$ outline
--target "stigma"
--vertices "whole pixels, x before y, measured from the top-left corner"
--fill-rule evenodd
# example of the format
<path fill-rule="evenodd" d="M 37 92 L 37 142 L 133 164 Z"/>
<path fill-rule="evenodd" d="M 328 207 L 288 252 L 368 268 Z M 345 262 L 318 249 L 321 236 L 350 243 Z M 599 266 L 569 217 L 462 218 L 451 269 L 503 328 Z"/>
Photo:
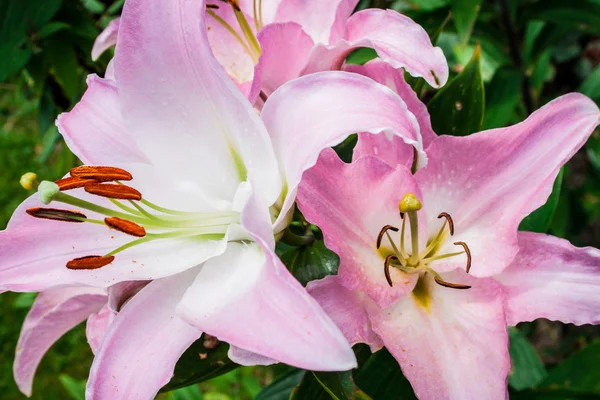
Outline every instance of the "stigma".
<path fill-rule="evenodd" d="M 69 176 L 55 182 L 43 181 L 38 185 L 38 194 L 44 206 L 52 203 L 52 207 L 38 207 L 25 210 L 28 215 L 35 218 L 72 223 L 90 223 L 104 226 L 97 228 L 117 231 L 132 237 L 131 241 L 105 254 L 97 255 L 88 255 L 70 260 L 65 264 L 66 268 L 74 270 L 91 270 L 101 268 L 112 263 L 115 259 L 115 255 L 130 248 L 157 240 L 181 239 L 204 240 L 220 240 L 224 238 L 230 225 L 240 223 L 240 213 L 235 211 L 215 212 L 186 212 L 174 210 L 157 205 L 146 199 L 139 190 L 121 182 L 133 180 L 133 176 L 129 172 L 119 168 L 100 166 L 83 166 L 72 169 Z M 75 189 L 81 189 L 95 197 L 108 199 L 112 203 L 109 207 L 66 193 Z M 70 207 L 66 208 L 56 207 L 55 203 L 61 203 Z M 26 183 L 35 181 L 35 177 L 30 177 Z M 103 218 L 94 218 L 98 214 Z"/>
<path fill-rule="evenodd" d="M 455 226 L 452 217 L 446 212 L 442 212 L 438 215 L 438 219 L 444 219 L 443 225 L 434 237 L 430 238 L 422 250 L 419 244 L 418 212 L 422 209 L 422 203 L 413 193 L 407 193 L 401 200 L 398 207 L 402 221 L 402 225 L 400 229 L 391 225 L 386 225 L 380 230 L 376 242 L 377 249 L 381 248 L 383 242 L 386 237 L 392 249 L 384 258 L 384 275 L 388 284 L 393 287 L 393 283 L 390 272 L 390 268 L 395 268 L 407 274 L 419 274 L 420 277 L 430 273 L 438 285 L 454 289 L 468 289 L 472 286 L 446 281 L 431 267 L 431 263 L 437 260 L 466 254 L 467 262 L 465 270 L 469 273 L 471 266 L 471 253 L 467 243 L 460 241 L 453 242 L 454 246 L 460 246 L 460 251 L 448 253 L 439 253 L 443 243 L 450 237 L 454 235 Z M 410 226 L 410 237 L 407 237 L 411 248 L 405 248 L 405 235 L 407 218 Z M 398 245 L 393 239 L 390 232 L 400 232 Z"/>

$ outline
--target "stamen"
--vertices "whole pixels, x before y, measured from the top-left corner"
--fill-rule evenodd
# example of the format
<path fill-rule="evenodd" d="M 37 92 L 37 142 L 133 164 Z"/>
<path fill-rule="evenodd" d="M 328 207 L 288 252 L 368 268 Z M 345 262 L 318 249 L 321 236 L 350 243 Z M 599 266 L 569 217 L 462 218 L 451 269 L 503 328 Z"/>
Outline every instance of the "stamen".
<path fill-rule="evenodd" d="M 238 4 L 236 0 L 225 0 L 225 2 L 232 6 L 236 12 L 237 11 L 240 12 L 241 10 L 241 9 Z"/>
<path fill-rule="evenodd" d="M 454 225 L 453 221 L 451 217 L 448 213 L 444 212 L 443 212 L 439 214 L 437 218 L 445 218 L 447 222 L 449 227 L 450 235 L 453 236 L 454 232 Z"/>
<path fill-rule="evenodd" d="M 87 184 L 96 182 L 92 179 L 88 179 L 77 177 L 70 176 L 66 178 L 60 179 L 54 182 L 59 186 L 60 191 L 64 191 L 83 187 Z"/>
<path fill-rule="evenodd" d="M 132 180 L 132 175 L 128 172 L 120 168 L 103 166 L 81 166 L 70 169 L 71 176 L 80 178 L 91 179 L 97 182 L 105 182 L 121 180 L 126 181 Z"/>
<path fill-rule="evenodd" d="M 115 199 L 128 200 L 141 200 L 142 196 L 139 191 L 131 187 L 125 185 L 119 184 L 93 183 L 84 186 L 85 191 L 89 193 L 104 197 Z"/>
<path fill-rule="evenodd" d="M 458 241 L 460 242 L 455 242 L 452 244 L 462 246 L 467 256 L 467 261 L 466 272 L 469 273 L 471 266 L 471 261 L 472 259 L 470 250 L 466 243 L 464 242 Z"/>
<path fill-rule="evenodd" d="M 47 219 L 59 221 L 80 223 L 86 220 L 86 215 L 80 212 L 76 211 L 65 210 L 52 208 L 31 208 L 26 210 L 26 213 L 33 217 L 43 219 Z"/>
<path fill-rule="evenodd" d="M 113 262 L 115 256 L 101 256 L 94 255 L 90 256 L 86 256 L 74 259 L 66 263 L 66 267 L 73 270 L 92 270 L 100 268 Z"/>
<path fill-rule="evenodd" d="M 393 284 L 389 270 L 390 264 L 393 260 L 398 260 L 396 256 L 392 255 L 388 255 L 385 260 L 384 265 L 384 271 L 385 277 L 390 287 L 393 287 Z"/>
<path fill-rule="evenodd" d="M 440 285 L 448 288 L 457 289 L 468 289 L 472 287 L 469 285 L 451 283 L 443 280 L 443 279 L 436 275 L 434 278 L 435 282 Z"/>
<path fill-rule="evenodd" d="M 393 232 L 397 232 L 400 230 L 390 225 L 385 225 L 382 229 L 378 235 L 377 240 L 377 249 L 379 249 L 380 248 L 383 237 L 388 230 L 395 231 Z"/>
<path fill-rule="evenodd" d="M 146 232 L 145 228 L 139 225 L 134 222 L 116 217 L 108 217 L 104 219 L 105 224 L 109 227 L 132 236 L 138 237 L 142 237 L 146 236 Z"/>
<path fill-rule="evenodd" d="M 214 4 L 206 4 L 206 8 L 209 9 L 207 8 L 215 9 L 219 9 L 219 6 Z"/>

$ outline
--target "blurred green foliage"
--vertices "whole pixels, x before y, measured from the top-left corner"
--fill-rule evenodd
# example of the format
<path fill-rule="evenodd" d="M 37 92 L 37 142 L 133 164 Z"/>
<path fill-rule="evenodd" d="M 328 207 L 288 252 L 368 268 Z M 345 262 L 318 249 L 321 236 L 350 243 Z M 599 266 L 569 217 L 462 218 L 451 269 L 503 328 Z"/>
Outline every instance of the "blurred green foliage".
<path fill-rule="evenodd" d="M 411 80 L 424 101 L 428 103 L 438 133 L 466 134 L 519 122 L 532 111 L 561 94 L 578 90 L 600 103 L 600 0 L 360 0 L 359 7 L 393 8 L 409 15 L 427 29 L 447 55 L 451 70 L 451 82 L 437 93 L 420 80 Z M 93 40 L 107 23 L 119 14 L 124 0 L 0 0 L 0 227 L 4 227 L 13 210 L 29 194 L 17 183 L 23 172 L 34 171 L 43 179 L 57 179 L 78 162 L 62 141 L 53 123 L 56 115 L 73 107 L 85 89 L 85 76 L 91 73 L 102 74 L 111 56 L 107 53 L 96 63 L 89 58 Z M 415 396 L 394 359 L 384 350 L 372 355 L 363 348 L 358 351 L 361 367 L 352 374 L 314 374 L 286 367 L 237 368 L 205 382 L 159 395 L 164 400 L 220 400 L 235 399 L 286 400 L 295 389 L 294 398 L 336 398 L 409 399 Z M 589 326 L 579 327 L 541 320 L 510 329 L 512 368 L 509 380 L 512 399 L 600 398 L 598 366 L 600 359 L 600 328 Z M 577 245 L 600 247 L 600 136 L 597 131 L 584 147 L 562 171 L 549 203 L 526 220 L 521 228 L 563 236 Z M 80 399 L 92 358 L 82 325 L 63 337 L 43 359 L 34 383 L 34 399 Z M 23 398 L 12 379 L 12 360 L 20 326 L 35 295 L 6 293 L 0 296 L 0 398 L 10 400 Z M 301 246 L 280 245 L 278 249 L 291 271 L 303 282 L 337 271 L 337 257 L 325 248 L 319 233 L 297 218 L 295 225 L 309 240 Z M 371 51 L 353 53 L 351 62 L 364 63 L 375 55 Z M 354 137 L 338 149 L 347 157 L 355 141 Z M 194 358 L 190 358 L 177 368 L 193 371 Z M 450 13 L 454 16 L 438 36 L 440 26 Z"/>

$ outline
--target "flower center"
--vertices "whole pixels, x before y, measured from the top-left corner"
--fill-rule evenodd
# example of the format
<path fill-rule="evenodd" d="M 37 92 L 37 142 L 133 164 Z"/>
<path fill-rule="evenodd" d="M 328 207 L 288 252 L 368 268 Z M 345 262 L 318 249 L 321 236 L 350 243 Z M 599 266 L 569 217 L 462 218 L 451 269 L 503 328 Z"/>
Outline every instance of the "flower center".
<path fill-rule="evenodd" d="M 256 65 L 261 54 L 261 49 L 258 41 L 237 1 L 238 0 L 219 0 L 231 5 L 235 16 L 243 36 L 240 36 L 234 28 L 226 21 L 212 10 L 220 7 L 215 4 L 206 4 L 206 11 L 211 17 L 225 28 L 244 48 Z M 253 0 L 253 16 L 255 24 L 255 29 L 257 33 L 263 27 L 262 18 L 262 0 Z"/>
<path fill-rule="evenodd" d="M 104 220 L 88 218 L 83 212 L 56 208 L 31 208 L 26 211 L 30 216 L 64 222 L 87 223 L 102 225 L 137 238 L 103 255 L 93 255 L 77 258 L 68 262 L 66 266 L 71 269 L 97 269 L 112 262 L 116 254 L 140 244 L 157 240 L 176 239 L 219 240 L 224 238 L 230 224 L 240 224 L 240 213 L 232 211 L 220 212 L 183 212 L 162 207 L 144 199 L 141 193 L 132 187 L 125 185 L 120 181 L 129 181 L 134 177 L 128 172 L 120 168 L 96 166 L 82 166 L 71 169 L 69 177 L 53 182 L 44 181 L 39 184 L 38 191 L 41 201 L 45 204 L 57 202 L 94 212 L 105 216 Z M 81 187 L 88 193 L 109 199 L 115 208 L 104 207 L 63 192 Z"/>
<path fill-rule="evenodd" d="M 420 250 L 419 246 L 418 223 L 418 212 L 423 206 L 414 194 L 410 193 L 404 196 L 399 205 L 399 209 L 402 220 L 401 229 L 386 224 L 381 230 L 377 238 L 377 249 L 380 249 L 384 237 L 388 239 L 393 250 L 385 256 L 384 268 L 385 276 L 389 285 L 393 286 L 389 267 L 396 268 L 405 273 L 423 275 L 428 273 L 432 274 L 436 283 L 442 286 L 457 289 L 467 289 L 471 286 L 445 281 L 430 265 L 434 261 L 466 254 L 467 258 L 466 272 L 470 272 L 471 262 L 471 254 L 469 248 L 465 242 L 453 242 L 454 245 L 462 247 L 462 251 L 447 253 L 440 253 L 439 251 L 448 234 L 453 237 L 454 231 L 454 224 L 450 215 L 445 212 L 439 213 L 438 218 L 445 218 L 444 222 L 437 234 L 428 241 L 424 249 Z M 405 231 L 407 218 L 410 225 L 410 249 L 405 249 Z M 395 243 L 389 232 L 400 232 L 399 246 Z"/>

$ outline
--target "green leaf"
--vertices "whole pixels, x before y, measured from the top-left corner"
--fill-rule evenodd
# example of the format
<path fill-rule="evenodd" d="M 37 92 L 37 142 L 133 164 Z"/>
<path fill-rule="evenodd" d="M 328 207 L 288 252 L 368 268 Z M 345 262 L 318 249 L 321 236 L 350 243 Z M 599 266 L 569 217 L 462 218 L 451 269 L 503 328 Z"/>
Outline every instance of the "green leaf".
<path fill-rule="evenodd" d="M 51 22 L 47 24 L 37 32 L 36 37 L 38 39 L 42 39 L 50 36 L 57 32 L 61 31 L 62 30 L 67 29 L 71 26 L 63 22 Z"/>
<path fill-rule="evenodd" d="M 331 397 L 334 400 L 352 399 L 353 400 L 372 400 L 369 396 L 356 386 L 353 379 L 351 371 L 347 371 L 343 372 L 312 372 L 316 380 Z"/>
<path fill-rule="evenodd" d="M 468 41 L 481 7 L 482 0 L 451 0 L 450 7 L 454 18 L 454 22 L 462 44 L 466 44 Z"/>
<path fill-rule="evenodd" d="M 404 376 L 397 362 L 386 349 L 382 349 L 371 356 L 367 361 L 354 375 L 354 380 L 361 389 L 374 400 L 386 400 L 391 399 L 412 400 L 416 398 L 409 382 Z"/>
<path fill-rule="evenodd" d="M 535 349 L 524 334 L 518 329 L 510 326 L 509 331 L 510 346 L 509 350 L 511 359 L 511 369 L 508 379 L 509 384 L 513 389 L 521 390 L 535 387 L 546 378 L 547 373 L 545 368 Z"/>
<path fill-rule="evenodd" d="M 59 380 L 65 389 L 73 400 L 85 400 L 85 394 L 86 382 L 77 380 L 65 374 L 59 375 Z"/>
<path fill-rule="evenodd" d="M 546 0 L 542 1 L 534 2 L 523 11 L 523 18 L 526 20 L 542 20 L 573 29 L 598 35 L 600 32 L 600 4 L 587 0 Z"/>
<path fill-rule="evenodd" d="M 304 376 L 305 372 L 304 370 L 295 369 L 284 374 L 262 390 L 258 395 L 255 400 L 288 400 L 295 387 L 300 384 Z"/>
<path fill-rule="evenodd" d="M 561 169 L 554 183 L 552 191 L 546 203 L 541 207 L 534 211 L 523 220 L 520 225 L 518 230 L 542 233 L 547 233 L 557 208 L 559 200 L 563 177 L 563 169 Z"/>
<path fill-rule="evenodd" d="M 600 102 L 600 66 L 598 66 L 588 75 L 579 88 L 578 91 L 588 96 L 598 102 Z"/>
<path fill-rule="evenodd" d="M 471 59 L 462 72 L 440 90 L 436 94 L 428 104 L 432 125 L 435 132 L 439 134 L 449 134 L 457 136 L 464 136 L 479 131 L 482 125 L 484 110 L 485 96 L 480 64 L 481 50 L 479 45 L 475 50 Z"/>
<path fill-rule="evenodd" d="M 371 48 L 358 48 L 348 55 L 346 59 L 346 63 L 351 64 L 362 65 L 373 59 L 377 57 L 377 54 L 375 50 Z"/>
<path fill-rule="evenodd" d="M 314 375 L 311 371 L 307 371 L 299 385 L 294 388 L 288 400 L 330 400 L 333 398 L 323 387 L 318 381 Z"/>
<path fill-rule="evenodd" d="M 63 35 L 59 34 L 47 40 L 45 50 L 45 52 L 49 60 L 50 70 L 61 87 L 66 97 L 71 100 L 75 99 L 81 92 L 85 81 L 82 74 L 82 70 L 77 58 L 75 51 L 72 44 L 64 39 Z"/>
<path fill-rule="evenodd" d="M 166 399 L 171 400 L 202 400 L 203 398 L 202 393 L 198 386 L 190 386 L 181 388 L 171 392 L 166 396 Z"/>
<path fill-rule="evenodd" d="M 326 248 L 323 241 L 316 241 L 313 245 L 302 247 L 294 247 L 284 252 L 281 256 L 281 260 L 288 268 L 293 275 L 304 285 L 310 281 L 323 278 L 328 275 L 336 274 L 339 264 L 339 257 L 333 252 Z"/>
<path fill-rule="evenodd" d="M 228 358 L 227 354 L 229 347 L 228 343 L 218 341 L 214 338 L 207 335 L 203 334 L 201 338 L 192 344 L 184 353 L 179 360 L 175 368 L 174 376 L 171 380 L 161 391 L 165 392 L 205 381 L 226 373 L 238 367 L 239 366 Z"/>
<path fill-rule="evenodd" d="M 105 5 L 101 2 L 98 0 L 81 0 L 81 1 L 84 6 L 90 13 L 94 14 L 98 14 L 102 13 L 105 9 Z"/>
<path fill-rule="evenodd" d="M 556 367 L 548 372 L 548 376 L 541 384 L 542 387 L 556 388 L 563 388 L 580 392 L 588 392 L 600 394 L 600 368 L 597 367 L 600 365 L 600 340 L 596 340 L 578 352 L 563 361 Z"/>
<path fill-rule="evenodd" d="M 13 304 L 14 308 L 21 309 L 29 309 L 33 304 L 36 298 L 38 293 L 35 293 L 28 292 L 24 293 L 18 293 Z"/>
<path fill-rule="evenodd" d="M 511 68 L 503 68 L 498 71 L 488 86 L 487 86 L 485 103 L 486 107 L 483 125 L 483 129 L 489 129 L 503 127 L 509 124 L 515 117 L 515 111 L 521 99 L 521 75 L 519 71 Z"/>

